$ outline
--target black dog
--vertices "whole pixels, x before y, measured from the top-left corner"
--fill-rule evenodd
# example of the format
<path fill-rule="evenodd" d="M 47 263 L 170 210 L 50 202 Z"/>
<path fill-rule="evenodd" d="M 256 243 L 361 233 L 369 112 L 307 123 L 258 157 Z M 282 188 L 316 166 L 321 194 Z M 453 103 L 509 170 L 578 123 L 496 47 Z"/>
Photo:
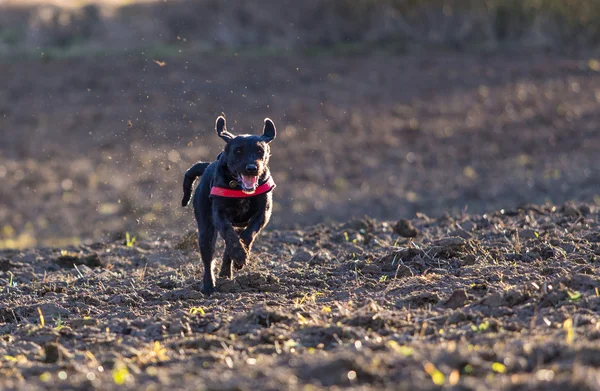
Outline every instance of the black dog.
<path fill-rule="evenodd" d="M 272 190 L 275 186 L 268 167 L 270 154 L 269 143 L 276 137 L 276 130 L 273 122 L 267 118 L 264 122 L 263 136 L 243 135 L 235 136 L 226 130 L 225 118 L 220 116 L 216 122 L 216 133 L 227 143 L 215 162 L 209 163 L 198 162 L 186 172 L 184 177 L 182 207 L 189 204 L 193 183 L 197 177 L 203 176 L 195 192 L 193 202 L 195 216 L 198 226 L 198 241 L 204 267 L 203 292 L 209 294 L 215 291 L 215 280 L 212 269 L 213 257 L 218 232 L 224 238 L 226 245 L 219 277 L 232 278 L 232 264 L 238 270 L 244 267 L 247 262 L 253 241 L 269 221 L 272 208 Z"/>

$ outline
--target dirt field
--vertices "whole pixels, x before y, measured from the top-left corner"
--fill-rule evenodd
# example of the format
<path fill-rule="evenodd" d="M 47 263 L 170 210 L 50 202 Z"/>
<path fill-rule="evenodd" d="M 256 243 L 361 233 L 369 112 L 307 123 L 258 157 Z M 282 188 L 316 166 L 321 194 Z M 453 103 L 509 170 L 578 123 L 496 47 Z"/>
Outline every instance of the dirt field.
<path fill-rule="evenodd" d="M 83 53 L 74 57 L 41 49 L 38 57 L 0 57 L 0 389 L 164 389 L 259 390 L 338 388 L 428 390 L 442 387 L 458 390 L 522 389 L 561 390 L 600 390 L 600 288 L 597 273 L 600 250 L 600 110 L 600 57 L 590 49 L 569 55 L 537 51 L 430 50 L 402 53 L 394 47 L 340 46 L 306 50 L 224 49 L 212 53 L 177 42 L 155 48 Z M 219 280 L 217 293 L 207 298 L 200 293 L 200 265 L 191 210 L 180 207 L 183 172 L 197 160 L 213 160 L 223 147 L 214 130 L 214 119 L 224 111 L 232 133 L 258 133 L 265 117 L 273 118 L 278 130 L 270 166 L 277 184 L 272 222 L 255 246 L 251 264 L 231 280 Z"/>
<path fill-rule="evenodd" d="M 320 225 L 302 230 L 279 230 L 268 233 L 258 241 L 251 265 L 232 280 L 219 280 L 219 292 L 207 298 L 199 290 L 199 268 L 193 239 L 171 236 L 127 246 L 120 242 L 63 248 L 0 252 L 2 283 L 0 314 L 1 348 L 0 389 L 177 389 L 248 390 L 313 389 L 332 386 L 368 390 L 390 389 L 427 390 L 441 386 L 461 390 L 520 389 L 561 390 L 597 390 L 600 386 L 598 259 L 600 255 L 599 207 L 569 204 L 560 207 L 526 207 L 487 214 L 432 219 L 422 214 L 411 221 L 383 222 L 363 218 L 341 225 Z M 413 240 L 402 236 L 418 234 Z"/>

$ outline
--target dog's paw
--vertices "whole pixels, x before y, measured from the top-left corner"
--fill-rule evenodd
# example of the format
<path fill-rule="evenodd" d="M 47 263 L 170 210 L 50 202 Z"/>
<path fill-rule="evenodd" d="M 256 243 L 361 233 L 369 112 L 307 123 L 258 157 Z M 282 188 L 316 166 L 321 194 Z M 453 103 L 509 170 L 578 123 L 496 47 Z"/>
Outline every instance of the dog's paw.
<path fill-rule="evenodd" d="M 219 277 L 222 278 L 232 279 L 233 276 L 232 273 L 231 267 L 227 268 L 229 269 L 223 268 L 221 269 L 219 273 Z"/>
<path fill-rule="evenodd" d="M 216 287 L 212 286 L 203 286 L 201 290 L 201 292 L 208 296 L 209 295 L 216 292 Z"/>
<path fill-rule="evenodd" d="M 229 255 L 231 258 L 233 263 L 233 267 L 237 270 L 241 270 L 246 264 L 247 263 L 248 255 L 247 251 L 241 246 L 234 248 L 229 251 Z"/>
<path fill-rule="evenodd" d="M 246 260 L 238 262 L 234 261 L 233 263 L 233 267 L 234 267 L 236 271 L 242 270 L 246 265 L 247 264 Z"/>

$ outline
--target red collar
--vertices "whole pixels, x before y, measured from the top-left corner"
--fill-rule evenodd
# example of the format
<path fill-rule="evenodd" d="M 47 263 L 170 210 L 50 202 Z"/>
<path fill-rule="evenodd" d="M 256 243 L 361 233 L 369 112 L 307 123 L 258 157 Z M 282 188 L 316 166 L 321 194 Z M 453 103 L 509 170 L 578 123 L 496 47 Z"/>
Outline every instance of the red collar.
<path fill-rule="evenodd" d="M 257 187 L 254 192 L 246 192 L 242 190 L 234 190 L 226 188 L 213 186 L 210 193 L 213 196 L 217 196 L 231 198 L 244 198 L 251 197 L 265 193 L 270 191 L 277 186 L 276 185 L 272 177 L 268 177 L 270 178 L 263 184 Z"/>

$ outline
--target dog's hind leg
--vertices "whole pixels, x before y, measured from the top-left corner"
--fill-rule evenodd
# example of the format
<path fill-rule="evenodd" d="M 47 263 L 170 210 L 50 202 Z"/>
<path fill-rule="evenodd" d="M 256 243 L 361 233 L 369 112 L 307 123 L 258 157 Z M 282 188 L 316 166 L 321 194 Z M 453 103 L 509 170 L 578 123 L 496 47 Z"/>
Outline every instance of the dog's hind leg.
<path fill-rule="evenodd" d="M 201 257 L 203 262 L 204 270 L 203 285 L 202 292 L 209 295 L 215 291 L 215 280 L 213 272 L 213 258 L 217 236 L 217 233 L 213 225 L 209 227 L 205 227 L 202 231 L 199 231 L 198 238 Z"/>
<path fill-rule="evenodd" d="M 226 251 L 223 256 L 223 261 L 220 272 L 219 273 L 219 277 L 223 278 L 227 278 L 231 279 L 233 275 L 232 272 L 232 260 L 230 256 Z"/>

